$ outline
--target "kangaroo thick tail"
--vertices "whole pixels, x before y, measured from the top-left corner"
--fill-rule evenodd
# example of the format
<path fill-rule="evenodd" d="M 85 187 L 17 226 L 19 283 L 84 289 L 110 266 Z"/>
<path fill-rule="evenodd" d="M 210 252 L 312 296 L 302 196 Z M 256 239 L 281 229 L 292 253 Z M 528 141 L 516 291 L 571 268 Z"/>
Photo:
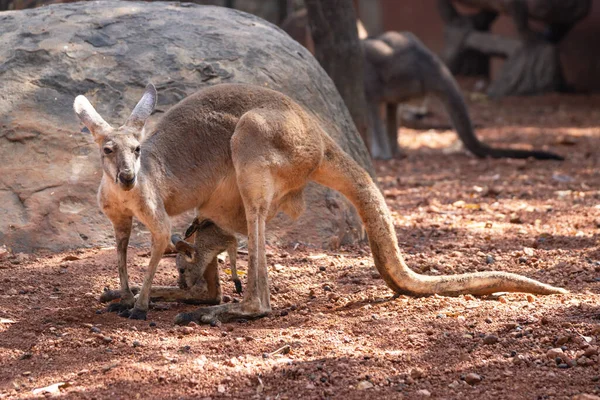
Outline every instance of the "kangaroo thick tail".
<path fill-rule="evenodd" d="M 429 83 L 428 89 L 442 102 L 460 139 L 468 150 L 478 157 L 507 158 L 525 159 L 531 157 L 540 160 L 565 160 L 562 156 L 549 152 L 533 150 L 523 150 L 491 147 L 483 143 L 477 138 L 468 110 L 468 108 L 457 84 L 449 70 L 432 54 L 430 61 L 432 64 L 430 76 L 438 78 Z"/>
<path fill-rule="evenodd" d="M 471 131 L 472 138 L 465 140 L 464 135 L 459 135 L 468 150 L 475 155 L 482 158 L 488 157 L 497 158 L 527 158 L 532 157 L 538 160 L 554 160 L 563 161 L 565 158 L 559 155 L 548 151 L 530 150 L 505 149 L 488 146 L 482 143 L 476 138 L 474 133 Z"/>
<path fill-rule="evenodd" d="M 554 294 L 567 293 L 566 290 L 548 285 L 516 274 L 500 272 L 482 272 L 445 276 L 430 276 L 417 274 L 408 267 L 401 256 L 391 215 L 379 190 L 368 174 L 330 138 L 324 134 L 325 149 L 323 161 L 312 177 L 315 181 L 340 192 L 352 202 L 358 211 L 367 231 L 375 265 L 387 285 L 397 293 L 418 296 L 423 296 L 436 294 L 453 296 L 463 294 L 471 294 L 482 295 L 505 291 L 512 292 L 524 292 L 538 294 Z"/>

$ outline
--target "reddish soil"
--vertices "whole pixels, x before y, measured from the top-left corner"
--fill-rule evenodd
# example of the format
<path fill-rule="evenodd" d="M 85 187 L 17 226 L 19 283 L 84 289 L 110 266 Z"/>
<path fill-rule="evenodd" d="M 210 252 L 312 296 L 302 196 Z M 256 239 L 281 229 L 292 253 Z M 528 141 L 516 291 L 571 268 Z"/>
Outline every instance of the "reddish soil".
<path fill-rule="evenodd" d="M 600 222 L 600 97 L 551 96 L 505 100 L 499 103 L 476 98 L 470 101 L 480 137 L 495 145 L 533 146 L 558 152 L 569 158 L 564 162 L 478 160 L 460 150 L 448 152 L 456 138 L 452 131 L 419 132 L 403 128 L 401 140 L 407 159 L 376 163 L 379 180 L 395 218 L 399 241 L 411 268 L 429 274 L 490 270 L 515 272 L 570 289 L 570 295 L 536 296 L 517 294 L 483 298 L 463 297 L 395 298 L 374 269 L 367 244 L 324 253 L 300 244 L 296 249 L 271 247 L 269 258 L 273 314 L 253 322 L 183 328 L 172 325 L 176 313 L 192 310 L 194 306 L 162 303 L 149 312 L 149 321 L 130 321 L 105 312 L 96 299 L 104 287 L 118 287 L 114 249 L 88 249 L 60 254 L 6 255 L 0 264 L 0 398 L 21 399 L 36 397 L 32 390 L 64 381 L 57 395 L 66 398 L 104 399 L 265 398 L 275 399 L 320 398 L 570 399 L 579 394 L 598 394 L 600 382 L 597 348 L 600 337 L 600 249 L 598 241 Z M 130 280 L 140 283 L 147 263 L 146 248 L 130 251 Z M 155 280 L 156 284 L 176 284 L 173 258 L 165 258 Z M 235 299 L 233 286 L 222 273 L 225 294 Z M 290 353 L 262 356 L 289 344 Z M 246 258 L 240 254 L 240 269 L 245 272 Z"/>

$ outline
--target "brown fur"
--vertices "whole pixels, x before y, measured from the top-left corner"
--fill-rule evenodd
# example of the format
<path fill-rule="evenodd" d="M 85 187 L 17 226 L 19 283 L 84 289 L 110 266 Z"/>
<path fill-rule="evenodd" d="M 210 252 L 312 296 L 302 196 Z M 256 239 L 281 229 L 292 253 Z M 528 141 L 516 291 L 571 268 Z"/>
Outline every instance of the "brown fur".
<path fill-rule="evenodd" d="M 186 233 L 185 239 L 192 238 L 193 245 L 175 235 L 172 240 L 175 244 L 177 252 L 176 261 L 176 266 L 178 273 L 178 287 L 168 286 L 152 286 L 150 296 L 153 301 L 182 302 L 193 304 L 219 304 L 222 300 L 220 282 L 218 275 L 218 261 L 217 256 L 224 251 L 228 253 L 231 269 L 232 280 L 239 295 L 242 291 L 242 285 L 237 273 L 236 263 L 237 259 L 237 238 L 217 226 L 212 221 L 206 220 L 200 222 L 196 218 Z M 121 290 L 105 290 L 100 297 L 101 303 L 121 299 Z M 132 286 L 131 290 L 135 296 L 142 289 L 138 286 Z"/>
<path fill-rule="evenodd" d="M 133 214 L 140 219 L 152 233 L 152 254 L 147 276 L 133 310 L 124 314 L 136 318 L 144 316 L 148 306 L 151 282 L 160 258 L 167 245 L 170 226 L 168 217 L 193 208 L 228 232 L 236 232 L 248 236 L 248 278 L 243 300 L 239 303 L 201 308 L 192 313 L 178 315 L 175 322 L 226 320 L 238 318 L 255 318 L 268 314 L 271 310 L 265 250 L 265 223 L 279 210 L 292 210 L 295 215 L 302 209 L 301 192 L 310 181 L 315 181 L 341 192 L 355 205 L 366 227 L 376 267 L 390 288 L 396 292 L 419 296 L 432 294 L 455 295 L 463 293 L 486 294 L 501 291 L 520 291 L 543 294 L 562 293 L 566 291 L 518 275 L 498 272 L 476 273 L 452 276 L 427 276 L 418 274 L 409 269 L 401 256 L 391 215 L 379 190 L 367 172 L 342 150 L 319 125 L 313 117 L 287 96 L 262 87 L 238 84 L 222 84 L 207 88 L 187 98 L 169 110 L 157 125 L 157 131 L 142 143 L 141 161 L 134 187 L 124 186 L 109 174 L 115 169 L 106 166 L 100 190 L 100 204 L 115 226 L 117 234 L 120 274 L 125 300 L 130 299 L 124 257 Z M 95 135 L 101 146 L 108 140 L 120 140 L 121 136 L 141 136 L 125 127 L 107 131 L 104 124 L 95 119 L 97 115 L 89 103 L 78 97 L 75 103 L 76 112 Z M 149 87 L 136 109 L 147 110 L 142 103 L 156 100 L 155 88 Z"/>

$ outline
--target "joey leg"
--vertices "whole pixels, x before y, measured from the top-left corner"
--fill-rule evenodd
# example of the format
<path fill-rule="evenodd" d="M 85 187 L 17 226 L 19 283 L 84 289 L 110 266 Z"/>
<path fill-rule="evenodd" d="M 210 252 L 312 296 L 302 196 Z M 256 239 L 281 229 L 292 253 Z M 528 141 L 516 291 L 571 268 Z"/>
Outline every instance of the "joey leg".
<path fill-rule="evenodd" d="M 106 310 L 110 312 L 121 312 L 132 307 L 134 303 L 134 296 L 129 286 L 128 280 L 127 261 L 127 252 L 132 226 L 132 217 L 121 217 L 117 218 L 111 218 L 114 228 L 117 245 L 117 260 L 120 284 L 120 302 L 110 304 Z"/>
<path fill-rule="evenodd" d="M 244 171 L 246 179 L 237 178 L 246 211 L 248 230 L 248 255 L 249 255 L 247 284 L 243 299 L 240 303 L 231 303 L 210 307 L 200 308 L 190 313 L 179 313 L 174 320 L 176 324 L 183 325 L 193 321 L 199 323 L 210 323 L 217 320 L 224 322 L 239 319 L 255 319 L 268 315 L 271 310 L 265 247 L 265 224 L 268 211 L 273 192 L 272 178 L 268 172 L 268 168 L 262 168 L 258 170 L 248 169 Z"/>
<path fill-rule="evenodd" d="M 237 263 L 236 265 L 237 257 L 237 240 L 235 240 L 233 244 L 228 247 L 227 251 L 231 268 L 232 281 L 234 282 L 235 288 L 237 294 L 242 294 L 243 289 L 242 288 L 242 283 L 238 276 L 237 271 Z"/>

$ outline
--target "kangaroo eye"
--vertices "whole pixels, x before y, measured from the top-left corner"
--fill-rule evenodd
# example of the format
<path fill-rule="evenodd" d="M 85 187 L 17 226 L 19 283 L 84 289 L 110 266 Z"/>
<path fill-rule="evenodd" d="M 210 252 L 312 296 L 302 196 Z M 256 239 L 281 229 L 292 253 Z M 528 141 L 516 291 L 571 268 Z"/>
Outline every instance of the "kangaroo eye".
<path fill-rule="evenodd" d="M 105 147 L 103 150 L 104 154 L 108 155 L 114 152 L 113 151 L 111 148 Z"/>
<path fill-rule="evenodd" d="M 141 147 L 139 145 L 135 148 L 134 152 L 135 150 L 135 153 L 139 155 L 141 151 Z"/>

